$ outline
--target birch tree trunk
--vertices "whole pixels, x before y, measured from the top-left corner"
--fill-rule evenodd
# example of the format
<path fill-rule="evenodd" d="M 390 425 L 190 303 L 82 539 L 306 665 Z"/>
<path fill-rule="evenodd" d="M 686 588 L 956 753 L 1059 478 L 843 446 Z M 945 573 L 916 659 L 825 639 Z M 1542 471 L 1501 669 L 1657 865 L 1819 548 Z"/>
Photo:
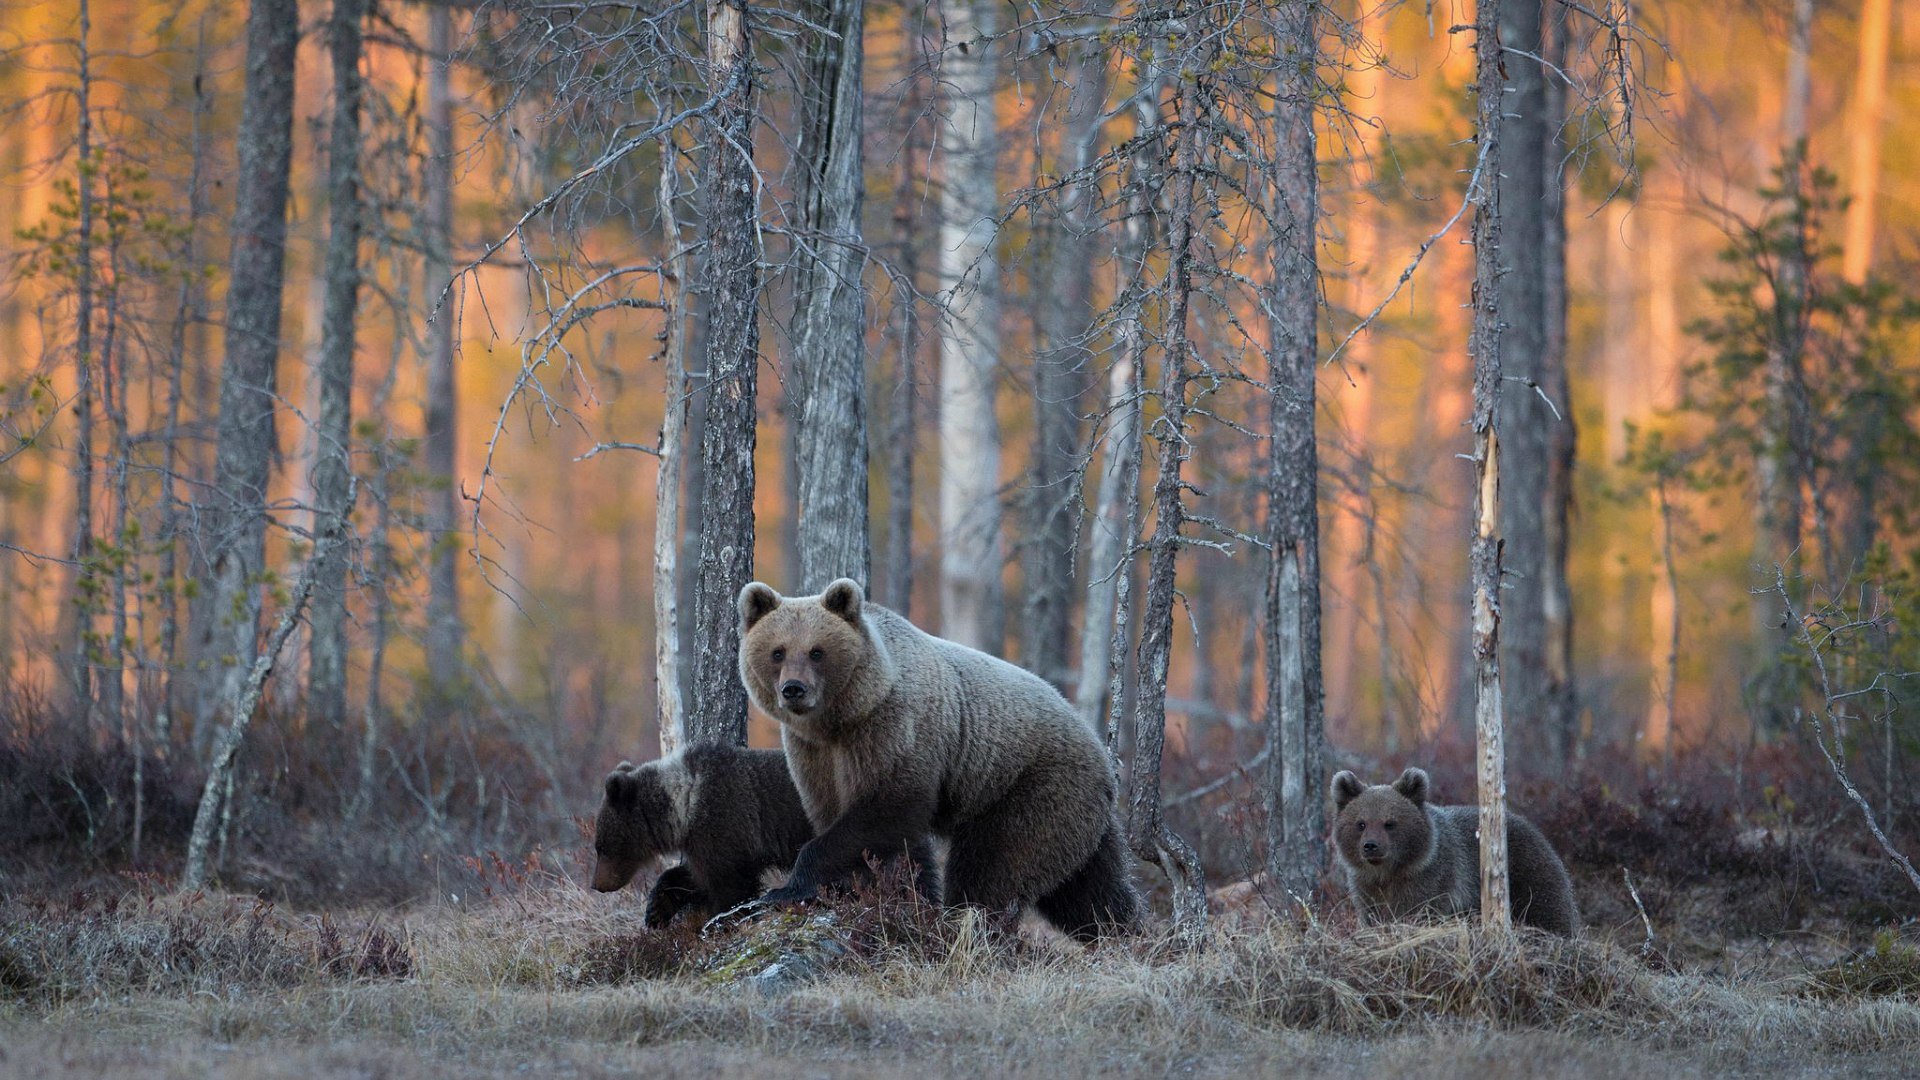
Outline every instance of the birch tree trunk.
<path fill-rule="evenodd" d="M 684 743 L 685 723 L 680 653 L 678 556 L 681 539 L 680 483 L 682 458 L 690 396 L 685 361 L 686 354 L 688 261 L 676 212 L 678 197 L 677 149 L 670 138 L 662 136 L 659 197 L 664 245 L 669 253 L 663 283 L 666 306 L 663 349 L 666 370 L 663 417 L 659 440 L 655 490 L 656 502 L 653 580 L 656 718 L 661 756 L 671 755 Z"/>
<path fill-rule="evenodd" d="M 1271 15 L 1282 58 L 1272 122 L 1276 155 L 1270 216 L 1276 232 L 1268 333 L 1270 373 L 1267 541 L 1270 545 L 1264 629 L 1267 681 L 1266 724 L 1270 749 L 1267 767 L 1267 870 L 1272 884 L 1300 904 L 1311 902 L 1325 859 L 1323 695 L 1321 676 L 1321 622 L 1316 417 L 1318 274 L 1316 254 L 1318 203 L 1314 111 L 1319 83 L 1318 24 L 1312 0 L 1286 0 Z"/>
<path fill-rule="evenodd" d="M 335 99 L 330 124 L 328 159 L 329 236 L 325 257 L 325 291 L 319 383 L 320 397 L 311 476 L 316 521 L 330 521 L 343 516 L 351 473 L 352 399 L 357 305 L 360 276 L 358 255 L 361 227 L 359 184 L 362 26 L 366 0 L 333 0 L 329 29 Z M 315 558 L 307 711 L 309 718 L 336 732 L 345 728 L 347 711 L 347 634 L 346 551 L 336 546 L 325 563 Z"/>
<path fill-rule="evenodd" d="M 1496 411 L 1502 384 L 1503 188 L 1498 178 L 1505 158 L 1503 51 L 1501 45 L 1502 8 L 1514 0 L 1479 0 L 1476 29 L 1478 161 L 1471 182 L 1475 209 L 1472 232 L 1475 261 L 1471 350 L 1473 358 L 1473 400 L 1474 530 L 1470 551 L 1471 625 L 1474 666 L 1480 849 L 1480 894 L 1483 926 L 1504 930 L 1511 927 L 1507 864 L 1503 703 L 1499 646 L 1501 615 L 1501 470 L 1503 462 Z"/>
<path fill-rule="evenodd" d="M 797 413 L 799 588 L 818 592 L 837 578 L 851 578 L 870 588 L 871 553 L 868 520 L 868 455 L 865 404 L 865 257 L 860 215 L 864 198 L 862 83 L 864 0 L 810 0 L 803 6 L 811 24 L 800 107 L 800 228 L 796 296 L 799 305 L 796 380 L 802 398 Z"/>
<path fill-rule="evenodd" d="M 702 228 L 707 242 L 703 276 L 708 316 L 704 342 L 709 400 L 702 437 L 700 555 L 695 603 L 695 708 L 686 718 L 688 741 L 746 744 L 747 700 L 738 673 L 739 623 L 735 601 L 753 574 L 755 411 L 758 341 L 757 175 L 753 158 L 753 102 L 751 33 L 745 0 L 707 0 L 708 87 L 715 100 L 705 139 Z"/>
<path fill-rule="evenodd" d="M 200 674 L 195 736 L 203 745 L 218 711 L 240 697 L 255 655 L 265 548 L 267 486 L 275 447 L 276 377 L 279 351 L 298 22 L 298 0 L 252 0 L 247 27 L 245 97 L 237 140 L 238 157 L 214 477 L 204 512 L 210 581 L 196 636 Z"/>
<path fill-rule="evenodd" d="M 1500 263 L 1497 273 L 1499 332 L 1498 426 L 1506 455 L 1501 464 L 1500 531 L 1509 544 L 1504 551 L 1500 638 L 1504 695 L 1526 726 L 1518 734 L 1523 756 L 1534 769 L 1552 775 L 1561 760 L 1556 732 L 1548 724 L 1546 589 L 1548 573 L 1546 512 L 1554 415 L 1540 393 L 1546 380 L 1546 314 L 1542 284 L 1547 271 L 1546 152 L 1552 133 L 1546 117 L 1545 80 L 1539 58 L 1542 51 L 1542 3 L 1538 0 L 1515 0 L 1499 4 L 1498 29 L 1503 65 L 1501 128 L 1494 174 L 1500 187 Z"/>
<path fill-rule="evenodd" d="M 452 39 L 450 8 L 437 3 L 429 8 L 427 116 L 428 155 L 424 169 L 426 252 L 424 275 L 429 298 L 447 297 L 427 327 L 428 353 L 423 459 L 428 481 L 425 487 L 424 524 L 431 543 L 428 561 L 427 649 L 430 678 L 443 683 L 456 679 L 461 669 L 462 628 L 459 613 L 457 560 L 459 556 L 456 464 L 458 407 L 455 367 L 455 336 L 460 313 L 451 292 L 453 133 L 450 78 Z"/>
<path fill-rule="evenodd" d="M 944 172 L 941 192 L 938 279 L 947 314 L 942 323 L 939 430 L 942 636 L 995 655 L 1002 651 L 1003 603 L 999 494 L 1000 436 L 994 401 L 1000 356 L 998 272 L 991 251 L 997 229 L 996 29 L 997 0 L 941 0 L 940 9 L 948 38 L 941 71 L 948 92 L 947 121 L 941 128 L 940 146 Z"/>
<path fill-rule="evenodd" d="M 1861 15 L 1859 58 L 1853 102 L 1849 110 L 1851 195 L 1846 212 L 1842 264 L 1843 279 L 1856 285 L 1864 283 L 1872 262 L 1875 236 L 1875 210 L 1879 185 L 1893 4 L 1892 0 L 1864 0 Z"/>

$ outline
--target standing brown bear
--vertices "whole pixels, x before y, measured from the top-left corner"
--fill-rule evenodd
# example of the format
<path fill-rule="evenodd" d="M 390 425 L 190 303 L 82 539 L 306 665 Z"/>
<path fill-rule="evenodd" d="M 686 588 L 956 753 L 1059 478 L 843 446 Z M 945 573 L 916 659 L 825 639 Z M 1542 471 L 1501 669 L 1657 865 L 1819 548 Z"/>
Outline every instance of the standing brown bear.
<path fill-rule="evenodd" d="M 714 916 L 760 895 L 766 871 L 784 872 L 813 833 L 781 752 L 701 744 L 638 767 L 624 761 L 606 778 L 604 803 L 595 824 L 593 888 L 607 893 L 624 887 L 640 869 L 658 858 L 680 853 L 684 862 L 665 871 L 649 891 L 644 918 L 648 927 L 665 927 L 683 908 Z"/>
<path fill-rule="evenodd" d="M 1478 808 L 1473 806 L 1435 806 L 1428 804 L 1429 778 L 1423 770 L 1409 767 L 1392 785 L 1366 785 L 1352 771 L 1340 771 L 1330 782 L 1337 815 L 1336 847 L 1354 902 L 1365 922 L 1378 922 L 1425 913 L 1447 915 L 1478 913 L 1480 906 Z M 1571 937 L 1581 925 L 1568 872 L 1548 842 L 1532 823 L 1509 809 L 1507 823 L 1510 896 L 1514 921 Z"/>
<path fill-rule="evenodd" d="M 1005 661 L 923 632 L 894 611 L 866 602 L 859 584 L 841 578 L 816 597 L 784 598 L 764 583 L 751 583 L 740 593 L 742 678 L 756 704 L 780 723 L 788 765 L 818 836 L 801 850 L 787 885 L 766 895 L 769 902 L 809 899 L 820 887 L 860 872 L 866 858 L 905 852 L 926 865 L 929 834 L 947 838 L 945 901 L 1005 911 L 1030 903 L 1055 926 L 1083 941 L 1137 928 L 1141 913 L 1115 811 L 1115 778 L 1105 748 L 1059 694 L 1042 679 Z"/>

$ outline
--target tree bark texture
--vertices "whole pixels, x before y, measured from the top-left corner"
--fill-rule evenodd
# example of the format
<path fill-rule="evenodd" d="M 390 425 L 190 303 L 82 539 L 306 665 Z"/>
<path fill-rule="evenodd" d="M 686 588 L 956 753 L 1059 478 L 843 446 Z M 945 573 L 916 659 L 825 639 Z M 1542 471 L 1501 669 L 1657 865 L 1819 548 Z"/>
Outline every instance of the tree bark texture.
<path fill-rule="evenodd" d="M 1558 71 L 1565 69 L 1569 13 L 1554 3 L 1543 29 L 1546 70 L 1546 127 L 1541 164 L 1544 171 L 1541 269 L 1543 332 L 1539 382 L 1559 415 L 1550 420 L 1543 518 L 1544 555 L 1542 588 L 1546 709 L 1541 719 L 1563 766 L 1579 754 L 1579 705 L 1573 666 L 1574 614 L 1568 567 L 1577 432 L 1571 399 L 1567 359 L 1567 230 L 1565 216 L 1565 144 L 1562 136 L 1568 120 L 1568 87 Z"/>
<path fill-rule="evenodd" d="M 1470 624 L 1475 677 L 1475 708 L 1479 807 L 1481 911 L 1483 925 L 1496 930 L 1511 928 L 1507 866 L 1502 669 L 1500 661 L 1502 536 L 1502 451 L 1497 413 L 1502 381 L 1503 292 L 1503 197 L 1507 186 L 1498 180 L 1505 138 L 1505 78 L 1500 33 L 1504 7 L 1514 0 L 1480 0 L 1477 15 L 1477 136 L 1479 156 L 1470 194 L 1475 204 L 1472 233 L 1475 261 L 1472 297 L 1473 410 L 1474 528 L 1470 551 Z"/>
<path fill-rule="evenodd" d="M 868 511 L 868 451 L 865 406 L 865 248 L 860 219 L 864 196 L 862 88 L 864 0 L 810 0 L 804 5 L 809 21 L 822 29 L 806 31 L 808 46 L 800 104 L 800 230 L 796 287 L 799 325 L 794 379 L 802 398 L 796 409 L 799 477 L 798 531 L 801 589 L 816 593 L 837 578 L 851 578 L 870 588 L 871 553 Z"/>
<path fill-rule="evenodd" d="M 735 0 L 709 0 L 707 7 L 708 81 L 715 103 L 705 138 L 702 227 L 707 242 L 703 278 L 708 317 L 704 342 L 708 405 L 702 438 L 700 552 L 695 601 L 695 687 L 685 725 L 688 741 L 746 744 L 747 699 L 738 674 L 739 623 L 736 604 L 739 592 L 752 579 L 754 563 L 755 411 L 758 353 L 759 249 L 757 239 L 757 175 L 752 152 L 753 122 L 752 43 L 746 3 Z"/>
<path fill-rule="evenodd" d="M 316 521 L 325 522 L 343 515 L 351 476 L 352 404 L 356 318 L 359 285 L 361 104 L 362 86 L 360 67 L 365 0 L 334 0 L 329 28 L 335 98 L 330 123 L 328 156 L 329 230 L 324 269 L 325 291 L 319 381 L 320 395 L 311 482 Z M 326 562 L 315 565 L 307 707 L 309 718 L 337 731 L 345 727 L 347 712 L 347 550 L 336 545 Z"/>
<path fill-rule="evenodd" d="M 690 394 L 685 363 L 686 353 L 688 260 L 677 218 L 678 186 L 677 150 L 669 137 L 661 138 L 660 210 L 664 243 L 669 253 L 663 283 L 666 317 L 663 333 L 665 376 L 663 420 L 659 439 L 655 489 L 655 528 L 653 577 L 656 719 L 661 756 L 671 755 L 684 741 L 685 720 L 680 651 L 678 558 L 681 539 L 680 483 Z"/>
<path fill-rule="evenodd" d="M 461 670 L 462 627 L 459 611 L 457 561 L 460 556 L 456 464 L 458 406 L 455 367 L 455 339 L 460 312 L 451 290 L 453 155 L 453 131 L 450 82 L 452 38 L 450 9 L 437 3 L 429 8 L 427 132 L 428 150 L 424 179 L 426 206 L 426 280 L 429 296 L 442 305 L 428 327 L 428 361 L 423 461 L 428 479 L 425 492 L 424 523 L 431 542 L 428 563 L 427 653 L 430 677 L 441 682 L 455 679 Z"/>
<path fill-rule="evenodd" d="M 238 698 L 254 660 L 264 564 L 267 489 L 275 447 L 276 378 L 281 339 L 281 315 L 298 19 L 297 0 L 252 0 L 247 25 L 245 96 L 237 142 L 235 197 L 214 477 L 203 513 L 210 580 L 196 639 L 199 664 L 196 736 L 204 746 L 218 709 Z"/>
<path fill-rule="evenodd" d="M 1165 737 L 1167 686 L 1173 642 L 1177 563 L 1185 517 L 1182 471 L 1189 452 L 1189 341 L 1187 327 L 1191 312 L 1199 105 L 1196 85 L 1184 83 L 1176 91 L 1178 117 L 1171 174 L 1165 177 L 1169 267 L 1166 280 L 1167 307 L 1159 394 L 1162 413 L 1154 428 L 1158 471 L 1153 492 L 1155 526 L 1148 544 L 1149 570 L 1138 655 L 1139 685 L 1134 727 L 1129 838 L 1136 856 L 1161 868 L 1172 888 L 1176 933 L 1191 943 L 1203 938 L 1207 917 L 1204 873 L 1194 848 L 1165 823 L 1161 798 L 1161 774 Z"/>
<path fill-rule="evenodd" d="M 1318 87 L 1318 26 L 1313 2 L 1292 0 L 1275 9 L 1274 35 L 1282 54 L 1273 120 L 1276 161 L 1270 215 L 1276 232 L 1268 345 L 1270 368 L 1267 540 L 1270 546 L 1265 617 L 1268 755 L 1267 774 L 1267 870 L 1272 884 L 1301 903 L 1310 901 L 1325 863 L 1324 748 L 1316 417 L 1318 278 L 1316 253 L 1318 214 L 1317 165 L 1314 112 Z"/>
<path fill-rule="evenodd" d="M 1492 171 L 1499 185 L 1500 230 L 1498 287 L 1500 369 L 1498 428 L 1506 456 L 1501 465 L 1500 529 L 1505 541 L 1501 630 L 1503 690 L 1512 714 L 1523 719 L 1517 742 L 1530 767 L 1552 776 L 1561 762 L 1557 734 L 1548 723 L 1547 614 L 1548 564 L 1546 514 L 1554 413 L 1541 396 L 1546 382 L 1547 317 L 1543 287 L 1547 249 L 1545 163 L 1551 137 L 1542 64 L 1542 3 L 1538 0 L 1511 0 L 1499 4 L 1498 26 L 1504 115 Z"/>
<path fill-rule="evenodd" d="M 1003 644 L 1003 602 L 999 491 L 1000 435 L 994 404 L 1000 358 L 998 269 L 991 253 L 997 230 L 997 133 L 994 95 L 997 83 L 996 0 L 940 0 L 947 37 L 941 72 L 948 93 L 946 122 L 941 128 L 940 146 L 944 172 L 940 201 L 938 286 L 947 308 L 942 322 L 939 426 L 942 637 L 997 655 Z"/>

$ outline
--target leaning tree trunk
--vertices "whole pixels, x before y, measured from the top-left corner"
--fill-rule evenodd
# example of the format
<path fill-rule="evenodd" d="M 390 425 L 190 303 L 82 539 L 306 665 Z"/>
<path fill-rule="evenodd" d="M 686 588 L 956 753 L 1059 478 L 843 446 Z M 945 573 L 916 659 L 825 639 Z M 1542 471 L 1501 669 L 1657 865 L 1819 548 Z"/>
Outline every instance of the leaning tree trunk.
<path fill-rule="evenodd" d="M 211 731 L 215 713 L 239 697 L 254 661 L 265 545 L 267 489 L 275 447 L 276 378 L 279 351 L 298 22 L 298 0 L 253 0 L 248 18 L 244 107 L 239 128 L 231 256 L 214 475 L 203 514 L 209 577 L 207 597 L 199 609 L 196 657 L 203 667 L 198 688 L 196 739 Z"/>
<path fill-rule="evenodd" d="M 1482 923 L 1492 929 L 1511 928 L 1507 864 L 1502 675 L 1499 652 L 1502 545 L 1500 512 L 1502 455 L 1496 409 L 1501 387 L 1502 291 L 1502 166 L 1505 152 L 1503 52 L 1500 41 L 1503 0 L 1480 0 L 1476 30 L 1478 159 L 1468 192 L 1475 205 L 1472 234 L 1475 257 L 1472 303 L 1473 408 L 1474 530 L 1470 551 L 1471 627 L 1475 673 Z"/>
<path fill-rule="evenodd" d="M 1271 219 L 1276 234 L 1269 321 L 1270 394 L 1269 398 L 1268 571 L 1264 633 L 1267 662 L 1267 871 L 1272 884 L 1297 902 L 1310 903 L 1325 860 L 1324 758 L 1319 548 L 1318 544 L 1316 410 L 1318 279 L 1316 248 L 1318 214 L 1314 114 L 1318 84 L 1318 29 L 1314 5 L 1308 0 L 1289 0 L 1274 13 L 1274 34 L 1288 60 L 1280 69 L 1273 120 L 1276 151 Z"/>
<path fill-rule="evenodd" d="M 450 9 L 437 3 L 429 9 L 427 117 L 428 155 L 425 165 L 425 278 L 428 294 L 440 305 L 428 327 L 428 354 L 423 461 L 428 480 L 425 493 L 423 521 L 430 543 L 428 562 L 427 651 L 430 678 L 443 684 L 459 676 L 462 632 L 459 613 L 457 563 L 459 557 L 456 478 L 457 410 L 455 375 L 455 334 L 460 315 L 451 290 L 453 134 L 450 79 L 452 38 Z"/>
<path fill-rule="evenodd" d="M 1542 286 L 1547 253 L 1545 160 L 1550 131 L 1542 65 L 1542 2 L 1521 0 L 1499 5 L 1498 26 L 1504 76 L 1497 176 L 1502 260 L 1496 281 L 1498 310 L 1501 319 L 1497 424 L 1506 453 L 1501 464 L 1500 532 L 1510 543 L 1504 552 L 1501 622 L 1503 691 L 1513 715 L 1524 719 L 1518 740 L 1524 759 L 1542 773 L 1553 774 L 1561 760 L 1556 734 L 1548 724 L 1547 612 L 1546 589 L 1548 571 L 1546 513 L 1554 414 L 1540 394 L 1551 377 L 1545 370 L 1546 313 Z"/>
<path fill-rule="evenodd" d="M 357 302 L 360 276 L 358 254 L 361 226 L 359 183 L 362 26 L 366 0 L 334 0 L 329 27 L 335 95 L 329 140 L 329 236 L 325 259 L 325 293 L 319 378 L 320 396 L 311 479 L 317 521 L 330 521 L 343 516 L 351 472 L 351 418 Z M 345 727 L 347 710 L 347 601 L 344 551 L 336 547 L 326 562 L 315 565 L 307 710 L 309 718 L 337 732 Z"/>
<path fill-rule="evenodd" d="M 939 285 L 947 310 L 942 324 L 939 426 L 942 636 L 996 655 L 1002 650 L 1003 605 L 999 494 L 1000 434 L 994 405 L 999 357 L 999 274 L 991 251 L 997 229 L 997 138 L 994 98 L 998 65 L 994 36 L 998 0 L 940 0 L 948 37 L 941 73 L 949 94 L 948 121 L 941 129 L 940 147 L 944 171 L 940 202 Z"/>
<path fill-rule="evenodd" d="M 853 578 L 869 589 L 871 556 L 868 521 L 868 459 L 865 384 L 864 242 L 860 219 L 864 193 L 862 89 L 864 0 L 809 0 L 803 6 L 811 24 L 800 106 L 800 229 L 796 293 L 799 327 L 795 360 L 797 388 L 802 396 L 797 415 L 799 588 L 820 591 L 835 578 Z"/>
<path fill-rule="evenodd" d="M 1165 823 L 1161 797 L 1161 772 L 1165 735 L 1167 685 L 1173 643 L 1177 561 L 1185 520 L 1183 469 L 1188 454 L 1189 322 L 1193 292 L 1193 255 L 1199 107 L 1196 87 L 1188 82 L 1175 91 L 1179 114 L 1171 176 L 1166 176 L 1169 263 L 1166 279 L 1167 307 L 1159 394 L 1162 413 L 1154 428 L 1158 472 L 1153 493 L 1155 528 L 1148 543 L 1149 571 L 1138 656 L 1139 682 L 1134 728 L 1129 839 L 1136 856 L 1159 867 L 1172 885 L 1175 930 L 1190 944 L 1204 937 L 1207 916 L 1204 872 L 1194 848 Z"/>
<path fill-rule="evenodd" d="M 755 413 L 759 290 L 755 167 L 752 154 L 753 102 L 751 35 L 745 0 L 707 0 L 708 80 L 714 100 L 707 131 L 703 168 L 704 283 L 708 317 L 705 339 L 708 403 L 702 438 L 701 550 L 695 601 L 695 687 L 686 726 L 689 741 L 745 745 L 748 702 L 738 674 L 739 626 L 735 601 L 753 574 Z"/>

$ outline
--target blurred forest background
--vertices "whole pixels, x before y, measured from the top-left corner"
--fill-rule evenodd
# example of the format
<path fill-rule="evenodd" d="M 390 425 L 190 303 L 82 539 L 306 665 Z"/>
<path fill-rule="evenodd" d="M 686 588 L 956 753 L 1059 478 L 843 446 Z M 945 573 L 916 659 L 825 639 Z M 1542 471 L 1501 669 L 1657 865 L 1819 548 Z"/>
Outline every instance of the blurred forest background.
<path fill-rule="evenodd" d="M 1472 4 L 1328 4 L 1292 39 L 1235 5 L 868 3 L 853 51 L 821 46 L 859 4 L 392 3 L 209 0 L 0 4 L 0 271 L 0 738 L 12 854 L 169 873 L 183 856 L 203 781 L 229 755 L 211 862 L 229 883 L 299 897 L 416 894 L 425 853 L 443 877 L 565 843 L 611 764 L 660 750 L 662 708 L 714 709 L 698 668 L 730 675 L 731 575 L 801 593 L 852 564 L 876 600 L 1042 673 L 1102 725 L 1112 654 L 1124 704 L 1141 684 L 1134 646 L 1109 651 L 1116 584 L 1137 636 L 1169 460 L 1182 463 L 1184 531 L 1165 680 L 1167 811 L 1220 881 L 1259 867 L 1275 495 L 1304 460 L 1317 514 L 1318 664 L 1329 758 L 1380 778 L 1410 762 L 1436 767 L 1443 801 L 1469 802 L 1474 700 L 1467 548 L 1473 524 L 1470 183 L 1476 172 Z M 1531 32 L 1551 64 L 1532 86 L 1536 198 L 1503 196 L 1519 300 L 1504 305 L 1507 580 L 1503 616 L 1509 761 L 1519 803 L 1591 825 L 1608 799 L 1865 832 L 1820 754 L 1835 752 L 1888 833 L 1911 851 L 1915 573 L 1919 573 L 1920 7 L 1896 0 L 1651 0 L 1643 5 L 1550 3 Z M 1316 409 L 1309 457 L 1280 458 L 1277 294 L 1288 223 L 1306 222 Z M 1261 120 L 1304 85 L 1319 203 L 1290 213 L 1279 131 Z M 221 739 L 262 645 L 276 651 L 251 734 Z M 1187 295 L 1149 218 L 1186 223 L 1197 266 Z M 859 448 L 835 494 L 803 490 L 804 459 Z M 852 530 L 855 555 L 809 556 L 808 519 Z M 293 118 L 283 147 L 246 126 L 278 103 Z M 283 277 L 275 259 L 273 175 L 285 184 Z M 1169 419 L 1166 355 L 1192 384 Z M 863 201 L 832 198 L 849 160 Z M 810 399 L 856 402 L 843 416 L 815 417 Z M 1187 85 L 1214 87 L 1198 122 Z"/>

